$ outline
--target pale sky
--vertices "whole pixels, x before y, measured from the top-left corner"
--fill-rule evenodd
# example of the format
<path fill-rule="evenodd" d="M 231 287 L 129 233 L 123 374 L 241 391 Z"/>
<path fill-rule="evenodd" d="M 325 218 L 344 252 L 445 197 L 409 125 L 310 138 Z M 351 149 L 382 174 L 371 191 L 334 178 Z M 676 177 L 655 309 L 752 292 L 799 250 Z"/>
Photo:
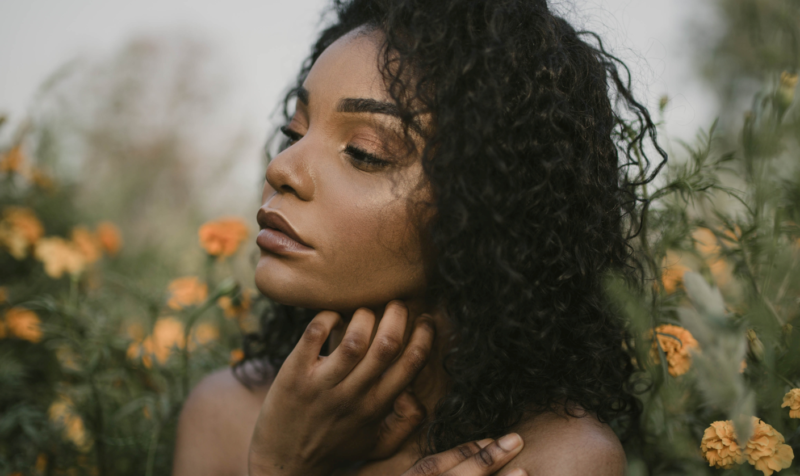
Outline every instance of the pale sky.
<path fill-rule="evenodd" d="M 256 141 L 252 146 L 257 149 L 270 123 L 269 116 L 308 51 L 327 0 L 225 0 L 0 0 L 0 113 L 8 114 L 13 124 L 24 116 L 41 82 L 61 65 L 74 58 L 108 58 L 133 37 L 144 35 L 166 35 L 176 32 L 187 32 L 206 39 L 224 59 L 232 90 L 230 109 L 246 123 Z M 628 63 L 634 75 L 635 92 L 653 108 L 663 93 L 672 97 L 667 116 L 670 134 L 690 140 L 698 128 L 710 125 L 715 108 L 705 87 L 691 73 L 692 47 L 688 33 L 689 21 L 709 21 L 710 6 L 701 11 L 694 0 L 672 0 L 665 2 L 650 0 L 569 0 L 550 3 L 580 26 L 598 32 L 611 50 Z M 256 163 L 244 168 L 242 173 L 250 173 L 257 168 Z M 247 160 L 257 161 L 255 152 Z"/>

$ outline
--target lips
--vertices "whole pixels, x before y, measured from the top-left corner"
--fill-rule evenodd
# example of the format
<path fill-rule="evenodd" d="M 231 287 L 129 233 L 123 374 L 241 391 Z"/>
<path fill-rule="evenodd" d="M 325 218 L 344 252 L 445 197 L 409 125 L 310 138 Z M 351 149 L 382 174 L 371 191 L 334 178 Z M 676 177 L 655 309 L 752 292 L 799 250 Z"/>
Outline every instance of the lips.
<path fill-rule="evenodd" d="M 295 252 L 305 252 L 314 249 L 303 241 L 298 234 L 285 218 L 276 212 L 259 209 L 257 216 L 257 221 L 262 229 L 257 238 L 256 243 L 264 250 L 279 254 L 287 254 Z"/>

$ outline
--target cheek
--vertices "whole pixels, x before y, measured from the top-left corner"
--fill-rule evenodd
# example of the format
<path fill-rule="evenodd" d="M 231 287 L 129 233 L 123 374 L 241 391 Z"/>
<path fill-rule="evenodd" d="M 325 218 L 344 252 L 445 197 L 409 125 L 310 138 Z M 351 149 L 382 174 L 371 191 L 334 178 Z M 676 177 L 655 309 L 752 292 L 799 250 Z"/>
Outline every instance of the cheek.
<path fill-rule="evenodd" d="M 418 234 L 406 198 L 394 198 L 355 203 L 344 203 L 329 215 L 330 240 L 325 259 L 327 281 L 334 287 L 331 291 L 366 306 L 379 305 L 396 298 L 407 299 L 422 293 L 425 285 L 424 265 Z"/>

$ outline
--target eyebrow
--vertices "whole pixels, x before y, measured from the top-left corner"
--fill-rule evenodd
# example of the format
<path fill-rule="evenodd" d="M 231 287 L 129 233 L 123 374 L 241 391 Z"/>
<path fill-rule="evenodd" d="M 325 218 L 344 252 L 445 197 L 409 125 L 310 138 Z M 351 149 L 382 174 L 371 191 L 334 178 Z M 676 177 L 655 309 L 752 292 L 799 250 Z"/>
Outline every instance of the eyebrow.
<path fill-rule="evenodd" d="M 401 116 L 399 109 L 394 103 L 381 101 L 375 99 L 365 98 L 345 98 L 340 100 L 337 106 L 337 112 L 344 113 L 366 113 L 387 115 L 400 118 Z M 300 102 L 307 106 L 309 105 L 309 91 L 301 85 L 297 90 L 297 97 Z M 421 134 L 421 130 L 418 124 L 413 123 L 409 126 L 416 132 Z"/>
<path fill-rule="evenodd" d="M 400 117 L 400 113 L 396 105 L 392 103 L 379 101 L 374 99 L 362 98 L 345 98 L 339 101 L 337 108 L 337 112 L 348 113 L 363 113 L 382 114 L 396 117 Z"/>

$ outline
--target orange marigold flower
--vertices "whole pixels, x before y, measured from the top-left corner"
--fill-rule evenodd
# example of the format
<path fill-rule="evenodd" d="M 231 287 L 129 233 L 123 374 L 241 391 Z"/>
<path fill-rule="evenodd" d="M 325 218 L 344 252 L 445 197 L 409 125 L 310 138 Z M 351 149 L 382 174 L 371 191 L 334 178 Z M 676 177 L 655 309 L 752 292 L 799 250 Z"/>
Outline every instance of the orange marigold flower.
<path fill-rule="evenodd" d="M 91 446 L 91 441 L 85 430 L 84 424 L 82 418 L 76 413 L 73 403 L 67 398 L 61 397 L 49 406 L 48 414 L 51 421 L 62 427 L 63 432 L 63 436 L 66 440 L 70 441 L 80 450 L 85 452 L 89 450 Z"/>
<path fill-rule="evenodd" d="M 0 222 L 0 245 L 2 245 L 18 260 L 24 259 L 27 255 L 28 249 L 40 239 L 44 232 L 42 224 L 31 209 L 23 207 L 10 206 L 3 209 L 3 216 Z"/>
<path fill-rule="evenodd" d="M 102 255 L 99 241 L 91 231 L 85 227 L 81 226 L 77 226 L 72 229 L 72 242 L 81 254 L 87 264 L 95 263 Z"/>
<path fill-rule="evenodd" d="M 233 255 L 237 250 L 240 244 L 247 238 L 248 232 L 247 226 L 241 218 L 233 217 L 229 217 L 213 221 L 209 221 L 201 226 L 198 233 L 201 246 L 204 248 L 209 255 L 224 257 Z"/>
<path fill-rule="evenodd" d="M 18 144 L 6 153 L 0 162 L 0 171 L 5 172 L 21 172 L 23 167 L 24 159 L 24 153 L 23 155 L 21 144 Z"/>
<path fill-rule="evenodd" d="M 755 466 L 756 469 L 762 471 L 765 476 L 771 476 L 773 472 L 777 472 L 790 466 L 794 456 L 792 448 L 784 443 L 784 437 L 770 425 L 756 417 L 752 417 L 753 434 L 745 446 L 744 453 L 747 457 L 749 463 Z"/>
<path fill-rule="evenodd" d="M 183 348 L 185 343 L 184 334 L 184 326 L 182 322 L 170 316 L 158 319 L 154 326 L 152 334 L 141 341 L 136 341 L 130 344 L 127 350 L 127 357 L 132 360 L 141 359 L 146 368 L 152 368 L 153 358 L 162 364 L 166 363 L 171 353 L 174 348 Z M 129 331 L 133 330 L 132 334 L 138 334 L 138 330 L 129 328 Z"/>
<path fill-rule="evenodd" d="M 229 319 L 241 317 L 249 311 L 252 305 L 252 295 L 255 293 L 249 289 L 243 289 L 240 293 L 232 298 L 228 296 L 222 296 L 217 300 L 217 304 L 222 308 L 225 317 Z"/>
<path fill-rule="evenodd" d="M 158 360 L 162 364 L 167 361 L 173 348 L 183 348 L 185 344 L 184 335 L 184 326 L 182 322 L 172 317 L 159 318 L 155 325 L 152 334 L 148 339 L 152 338 L 152 353 Z"/>
<path fill-rule="evenodd" d="M 236 365 L 236 364 L 244 359 L 244 354 L 243 350 L 239 349 L 233 349 L 235 350 L 231 350 L 230 355 L 229 364 L 232 366 Z"/>
<path fill-rule="evenodd" d="M 107 254 L 113 256 L 117 254 L 121 248 L 122 244 L 122 238 L 119 229 L 112 222 L 102 222 L 96 226 L 96 235 L 102 248 Z"/>
<path fill-rule="evenodd" d="M 191 276 L 173 280 L 168 286 L 168 291 L 170 295 L 167 305 L 172 309 L 179 310 L 185 307 L 201 303 L 206 299 L 208 294 L 207 285 L 201 282 L 197 277 Z"/>
<path fill-rule="evenodd" d="M 40 328 L 40 320 L 36 313 L 27 309 L 19 307 L 14 307 L 6 311 L 5 316 L 5 321 L 6 333 L 10 336 L 12 336 L 32 342 L 39 342 L 42 338 L 42 332 Z"/>
<path fill-rule="evenodd" d="M 206 323 L 200 323 L 192 329 L 192 338 L 189 344 L 189 350 L 195 350 L 196 344 L 201 345 L 205 345 L 219 338 L 219 329 L 214 325 Z"/>
<path fill-rule="evenodd" d="M 720 257 L 721 247 L 716 236 L 709 228 L 699 227 L 692 233 L 692 237 L 695 243 L 695 247 L 704 258 L 718 286 L 724 286 L 731 280 L 731 274 L 728 263 Z"/>
<path fill-rule="evenodd" d="M 789 391 L 784 397 L 781 407 L 789 407 L 790 411 L 789 416 L 792 418 L 800 418 L 800 388 L 796 388 Z"/>
<path fill-rule="evenodd" d="M 655 362 L 659 362 L 659 344 L 664 353 L 668 364 L 668 370 L 669 374 L 675 377 L 685 374 L 691 366 L 691 360 L 690 349 L 699 350 L 699 345 L 690 332 L 679 326 L 668 324 L 657 326 L 655 330 L 656 334 L 651 350 L 651 356 Z"/>
<path fill-rule="evenodd" d="M 702 439 L 700 448 L 709 465 L 718 468 L 730 469 L 735 464 L 741 464 L 744 460 L 741 448 L 737 442 L 733 421 L 727 420 L 725 421 L 717 421 L 711 424 L 705 431 Z"/>
<path fill-rule="evenodd" d="M 48 238 L 43 238 L 37 243 L 35 251 L 35 257 L 39 260 L 43 262 L 46 274 L 53 278 L 60 278 L 65 271 L 73 275 L 78 275 L 84 270 L 86 263 L 84 256 L 74 244 L 70 243 L 59 237 L 50 237 Z"/>
<path fill-rule="evenodd" d="M 671 251 L 668 251 L 662 263 L 662 281 L 664 288 L 667 293 L 672 293 L 682 284 L 684 273 L 692 269 L 682 263 L 681 258 L 678 254 Z"/>

